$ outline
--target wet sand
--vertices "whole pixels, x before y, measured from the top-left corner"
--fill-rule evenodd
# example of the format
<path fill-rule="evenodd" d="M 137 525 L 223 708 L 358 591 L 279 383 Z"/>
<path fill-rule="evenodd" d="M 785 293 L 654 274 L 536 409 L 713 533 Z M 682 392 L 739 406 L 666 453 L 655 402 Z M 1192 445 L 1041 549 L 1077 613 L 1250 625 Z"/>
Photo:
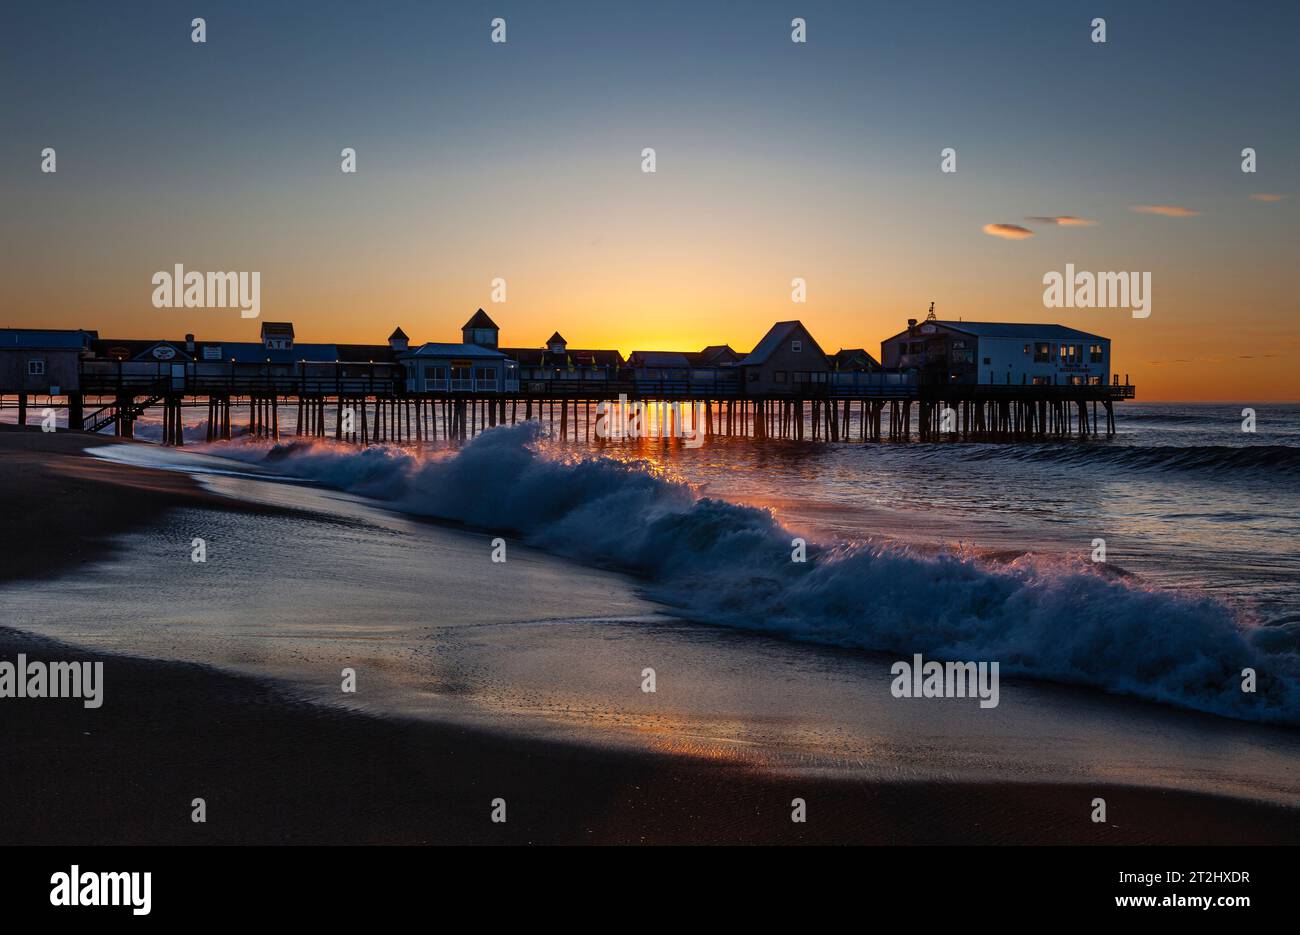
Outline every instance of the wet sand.
<path fill-rule="evenodd" d="M 108 464 L 85 455 L 86 449 L 124 443 L 108 437 L 65 432 L 45 433 L 36 428 L 0 424 L 0 526 L 5 534 L 0 544 L 0 582 L 25 578 L 42 578 L 67 572 L 103 556 L 106 539 L 147 524 L 168 508 L 180 505 L 251 512 L 267 512 L 272 508 L 242 503 L 212 494 L 183 474 Z"/>
<path fill-rule="evenodd" d="M 940 782 L 771 772 L 744 760 L 595 746 L 312 704 L 272 682 L 193 665 L 94 652 L 105 661 L 106 703 L 100 710 L 85 710 L 78 701 L 0 699 L 0 751 L 8 776 L 0 802 L 0 835 L 13 843 L 636 843 L 1293 843 L 1300 838 L 1298 810 L 1237 797 L 1159 790 L 1112 783 Z M 155 521 L 177 507 L 237 507 L 180 475 L 94 462 L 79 453 L 97 439 L 0 432 L 0 486 L 7 493 L 4 520 L 23 534 L 4 537 L 0 552 L 6 578 L 67 572 L 107 555 L 107 535 Z M 50 640 L 8 630 L 0 632 L 0 658 L 87 658 L 85 653 Z M 1109 823 L 1089 822 L 1090 801 L 1099 794 L 1108 799 Z M 790 822 L 790 801 L 799 796 L 808 802 L 808 823 Z M 191 799 L 207 799 L 208 823 L 190 822 Z M 490 822 L 491 799 L 507 799 L 508 822 Z"/>
<path fill-rule="evenodd" d="M 701 759 L 597 750 L 576 745 L 530 741 L 404 719 L 384 719 L 294 701 L 267 684 L 198 666 L 109 657 L 104 670 L 114 696 L 99 711 L 87 711 L 76 701 L 4 700 L 0 752 L 6 767 L 5 791 L 0 796 L 0 835 L 10 844 L 708 843 L 1019 844 L 1296 843 L 1295 810 L 1226 798 L 1105 785 L 881 782 L 783 777 Z M 0 630 L 0 658 L 89 658 L 66 646 Z M 1109 823 L 1097 826 L 1087 819 L 1092 797 L 1107 798 Z M 807 823 L 790 822 L 790 802 L 797 796 L 807 801 Z M 491 801 L 505 798 L 508 822 L 491 822 Z M 189 821 L 194 797 L 206 800 L 207 822 Z"/>

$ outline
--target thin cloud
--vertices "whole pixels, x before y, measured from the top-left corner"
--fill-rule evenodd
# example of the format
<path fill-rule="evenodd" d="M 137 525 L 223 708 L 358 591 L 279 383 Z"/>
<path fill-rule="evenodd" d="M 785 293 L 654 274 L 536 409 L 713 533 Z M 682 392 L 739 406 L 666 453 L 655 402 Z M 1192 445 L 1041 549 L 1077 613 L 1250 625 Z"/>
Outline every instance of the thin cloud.
<path fill-rule="evenodd" d="M 1287 196 L 1283 194 L 1265 193 L 1251 194 L 1249 199 L 1259 202 L 1272 203 L 1284 200 Z"/>
<path fill-rule="evenodd" d="M 1179 364 L 1216 364 L 1225 362 L 1223 357 L 1199 358 L 1183 358 L 1164 360 L 1152 360 L 1145 362 L 1152 366 L 1159 366 Z M 1262 355 L 1237 355 L 1234 359 L 1251 360 L 1273 358 L 1280 356 L 1275 354 L 1264 354 Z"/>
<path fill-rule="evenodd" d="M 1072 216 L 1030 216 L 1025 219 L 1032 222 L 1054 224 L 1060 226 L 1094 226 L 1098 223 L 1094 220 Z"/>
<path fill-rule="evenodd" d="M 1153 214 L 1173 218 L 1183 218 L 1199 216 L 1200 211 L 1176 205 L 1136 205 L 1130 207 L 1130 210 L 1141 213 Z"/>
<path fill-rule="evenodd" d="M 1005 239 L 1022 240 L 1034 236 L 1033 232 L 1020 225 L 999 223 L 991 223 L 983 226 L 983 231 L 987 234 Z"/>

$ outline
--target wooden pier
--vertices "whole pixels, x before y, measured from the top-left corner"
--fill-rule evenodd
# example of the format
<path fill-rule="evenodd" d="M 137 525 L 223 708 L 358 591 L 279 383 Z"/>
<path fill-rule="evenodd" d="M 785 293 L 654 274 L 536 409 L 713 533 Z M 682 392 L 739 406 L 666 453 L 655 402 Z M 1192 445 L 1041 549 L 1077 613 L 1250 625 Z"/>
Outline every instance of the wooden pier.
<path fill-rule="evenodd" d="M 736 382 L 703 386 L 690 382 L 622 380 L 547 380 L 506 387 L 494 392 L 458 391 L 405 392 L 400 368 L 387 364 L 351 364 L 294 372 L 251 376 L 209 367 L 203 372 L 168 370 L 140 373 L 89 360 L 81 372 L 81 393 L 68 397 L 69 425 L 96 432 L 112 424 L 117 435 L 132 437 L 134 422 L 147 410 L 162 409 L 163 444 L 184 445 L 183 410 L 206 407 L 206 440 L 230 439 L 241 425 L 253 436 L 328 438 L 357 445 L 465 440 L 493 426 L 537 419 L 549 424 L 553 438 L 588 443 L 601 440 L 598 419 L 629 407 L 642 408 L 650 435 L 674 438 L 685 429 L 709 437 L 856 442 L 919 440 L 1016 441 L 1114 434 L 1114 402 L 1135 397 L 1131 384 L 1072 385 L 922 384 L 899 374 L 861 374 L 846 382 L 796 385 L 782 395 L 746 396 Z M 285 409 L 296 413 L 292 427 L 280 425 Z"/>

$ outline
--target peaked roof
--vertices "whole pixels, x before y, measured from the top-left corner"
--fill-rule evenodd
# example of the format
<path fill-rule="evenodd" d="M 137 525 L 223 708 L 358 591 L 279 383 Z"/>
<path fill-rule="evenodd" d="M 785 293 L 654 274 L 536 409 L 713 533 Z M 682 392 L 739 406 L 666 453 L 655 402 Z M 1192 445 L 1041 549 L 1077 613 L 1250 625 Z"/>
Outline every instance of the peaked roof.
<path fill-rule="evenodd" d="M 918 322 L 917 328 L 930 324 L 978 337 L 1009 338 L 1020 340 L 1047 339 L 1066 339 L 1081 340 L 1085 339 L 1108 340 L 1102 336 L 1057 324 L 986 322 L 939 320 Z M 892 337 L 896 338 L 908 334 L 907 328 Z"/>
<path fill-rule="evenodd" d="M 874 356 L 861 347 L 853 349 L 841 349 L 832 355 L 828 355 L 829 362 L 837 369 L 843 369 L 857 361 L 863 363 L 869 368 L 879 369 L 880 365 Z"/>
<path fill-rule="evenodd" d="M 727 344 L 706 346 L 699 354 L 700 360 L 706 362 L 714 362 L 721 359 L 727 362 L 732 362 L 737 361 L 743 357 Z"/>
<path fill-rule="evenodd" d="M 558 343 L 567 345 L 567 342 L 557 330 L 546 342 L 548 345 Z"/>
<path fill-rule="evenodd" d="M 409 340 L 409 338 L 399 326 L 394 331 L 387 340 L 391 341 L 395 339 Z"/>
<path fill-rule="evenodd" d="M 776 322 L 752 351 L 739 362 L 739 366 L 750 366 L 764 363 L 783 341 L 797 330 L 801 330 L 813 346 L 813 350 L 825 357 L 825 354 L 799 320 Z"/>
<path fill-rule="evenodd" d="M 474 344 L 428 342 L 405 353 L 401 357 L 440 357 L 463 358 L 503 359 L 507 356 L 500 351 Z"/>
<path fill-rule="evenodd" d="M 671 351 L 652 351 L 636 350 L 629 355 L 628 362 L 634 366 L 642 366 L 656 368 L 686 368 L 692 366 L 690 357 L 687 352 Z"/>
<path fill-rule="evenodd" d="M 480 307 L 471 318 L 462 326 L 462 330 L 469 329 L 489 329 L 500 330 L 487 313 Z"/>

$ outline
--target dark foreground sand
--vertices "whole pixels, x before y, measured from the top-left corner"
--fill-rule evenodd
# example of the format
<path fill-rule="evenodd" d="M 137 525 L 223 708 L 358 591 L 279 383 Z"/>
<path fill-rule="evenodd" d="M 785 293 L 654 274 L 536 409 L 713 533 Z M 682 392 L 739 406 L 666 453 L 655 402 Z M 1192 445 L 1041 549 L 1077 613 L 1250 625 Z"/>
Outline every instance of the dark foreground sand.
<path fill-rule="evenodd" d="M 8 843 L 1096 843 L 1294 843 L 1300 840 L 1298 810 L 1221 797 L 1102 785 L 888 783 L 773 776 L 728 764 L 512 739 L 455 727 L 374 717 L 300 703 L 267 684 L 200 666 L 96 654 L 105 664 L 106 704 L 94 711 L 73 700 L 0 699 L 0 839 Z M 105 439 L 0 430 L 0 580 L 74 572 L 78 563 L 103 558 L 106 538 L 175 505 L 239 508 L 199 489 L 183 476 L 95 462 L 80 451 Z M 92 658 L 73 647 L 0 628 L 0 660 Z M 1089 803 L 1098 794 L 1108 799 L 1108 824 L 1092 824 Z M 808 823 L 790 822 L 790 800 L 807 800 Z M 191 799 L 206 799 L 207 823 L 191 823 Z M 507 800 L 507 823 L 490 821 L 492 799 Z"/>

